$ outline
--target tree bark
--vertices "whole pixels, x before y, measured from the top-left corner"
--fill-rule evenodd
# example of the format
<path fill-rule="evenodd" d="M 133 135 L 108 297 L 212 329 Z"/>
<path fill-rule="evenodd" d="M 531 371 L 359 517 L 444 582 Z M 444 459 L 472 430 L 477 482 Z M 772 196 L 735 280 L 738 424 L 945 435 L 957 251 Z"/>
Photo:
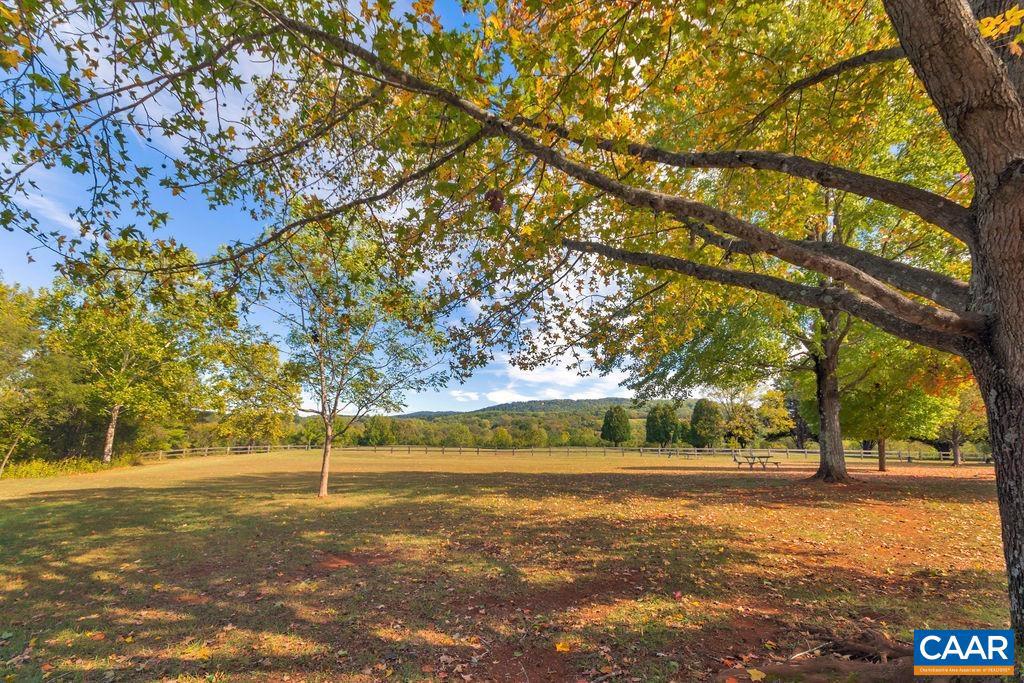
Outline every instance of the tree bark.
<path fill-rule="evenodd" d="M 114 405 L 111 411 L 110 420 L 106 432 L 102 460 L 105 463 L 109 463 L 112 459 L 113 448 L 118 420 L 122 405 Z"/>
<path fill-rule="evenodd" d="M 328 490 L 330 463 L 331 452 L 334 433 L 333 432 L 333 424 L 329 421 L 325 421 L 325 440 L 323 449 L 322 462 L 318 495 L 319 498 L 327 497 L 329 493 Z"/>
<path fill-rule="evenodd" d="M 951 448 L 953 460 L 953 465 L 954 467 L 962 465 L 961 444 L 959 439 L 954 439 L 951 443 Z"/>
<path fill-rule="evenodd" d="M 1011 623 L 1018 639 L 1024 637 L 1024 441 L 1021 430 L 1024 423 L 1024 383 L 1013 382 L 1010 375 L 989 355 L 985 354 L 984 358 L 970 357 L 971 363 L 987 407 L 992 453 L 995 463 L 997 496 L 1000 514 L 1001 530 L 1007 573 Z"/>
<path fill-rule="evenodd" d="M 840 411 L 840 400 L 838 376 L 839 349 L 842 342 L 835 333 L 838 325 L 838 314 L 834 312 L 823 312 L 824 320 L 822 326 L 821 349 L 812 354 L 816 381 L 816 393 L 819 422 L 819 467 L 812 479 L 833 483 L 847 482 L 851 479 L 847 474 L 839 415 Z"/>
<path fill-rule="evenodd" d="M 886 439 L 880 437 L 877 441 L 878 465 L 878 471 L 883 472 L 887 471 L 886 458 Z"/>
<path fill-rule="evenodd" d="M 796 447 L 802 450 L 806 448 L 806 443 L 810 435 L 810 429 L 806 421 L 803 417 L 799 410 L 799 403 L 797 399 L 793 397 L 787 397 L 785 402 L 788 411 L 794 423 L 794 427 L 792 431 Z"/>

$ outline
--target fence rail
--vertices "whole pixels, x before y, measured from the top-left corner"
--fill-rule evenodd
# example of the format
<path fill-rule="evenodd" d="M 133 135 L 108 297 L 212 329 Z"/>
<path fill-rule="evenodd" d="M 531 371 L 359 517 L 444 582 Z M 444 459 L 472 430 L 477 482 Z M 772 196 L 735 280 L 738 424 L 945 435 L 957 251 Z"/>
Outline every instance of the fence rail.
<path fill-rule="evenodd" d="M 616 455 L 636 454 L 643 456 L 692 459 L 704 457 L 758 455 L 781 459 L 814 458 L 818 456 L 818 450 L 777 448 L 745 449 L 713 448 L 605 447 L 601 446 L 591 447 L 496 448 L 478 447 L 403 445 L 384 445 L 380 446 L 334 446 L 334 451 L 356 451 L 386 454 L 460 454 L 524 455 L 587 454 Z M 277 445 L 213 446 L 149 451 L 136 454 L 145 460 L 154 460 L 236 454 L 263 454 L 282 451 L 313 451 L 322 449 L 322 444 L 285 444 Z M 886 456 L 902 462 L 952 460 L 951 453 L 897 450 L 888 452 Z M 846 458 L 869 459 L 877 458 L 877 452 L 872 450 L 845 450 Z M 969 453 L 962 456 L 963 461 L 990 462 L 992 458 L 983 454 Z"/>

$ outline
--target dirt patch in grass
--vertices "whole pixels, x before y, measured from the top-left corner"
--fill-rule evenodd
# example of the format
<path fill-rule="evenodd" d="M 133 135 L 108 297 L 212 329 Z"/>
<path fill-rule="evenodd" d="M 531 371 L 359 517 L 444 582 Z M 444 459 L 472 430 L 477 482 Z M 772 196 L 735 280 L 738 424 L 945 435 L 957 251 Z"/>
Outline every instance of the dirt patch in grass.
<path fill-rule="evenodd" d="M 382 553 L 338 552 L 332 552 L 324 555 L 313 564 L 313 569 L 320 572 L 328 572 L 354 567 L 371 567 L 389 564 L 395 561 L 394 555 Z"/>

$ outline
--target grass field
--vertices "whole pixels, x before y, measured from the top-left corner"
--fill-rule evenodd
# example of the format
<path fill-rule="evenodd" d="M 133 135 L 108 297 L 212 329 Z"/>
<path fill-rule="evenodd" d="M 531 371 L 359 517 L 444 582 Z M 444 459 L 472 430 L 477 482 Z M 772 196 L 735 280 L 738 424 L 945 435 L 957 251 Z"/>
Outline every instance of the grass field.
<path fill-rule="evenodd" d="M 318 455 L 301 453 L 187 459 L 80 476 L 0 481 L 0 680 L 374 681 L 379 680 L 568 681 L 747 680 L 808 647 L 869 631 L 905 639 L 913 628 L 1001 626 L 1008 623 L 992 467 L 895 464 L 887 475 L 872 473 L 870 461 L 851 463 L 860 483 L 839 487 L 802 482 L 814 470 L 810 462 L 787 462 L 779 472 L 739 471 L 727 460 L 685 460 L 630 456 L 413 456 L 346 452 L 335 459 L 331 499 L 314 498 Z"/>

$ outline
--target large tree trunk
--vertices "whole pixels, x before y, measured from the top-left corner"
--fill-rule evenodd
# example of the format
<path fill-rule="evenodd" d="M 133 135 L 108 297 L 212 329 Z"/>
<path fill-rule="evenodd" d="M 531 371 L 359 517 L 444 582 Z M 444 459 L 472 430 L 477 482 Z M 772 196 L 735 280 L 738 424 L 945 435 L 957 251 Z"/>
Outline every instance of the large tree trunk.
<path fill-rule="evenodd" d="M 1024 386 L 1010 381 L 1008 374 L 986 353 L 987 362 L 971 358 L 973 368 L 987 406 L 992 454 L 995 462 L 997 494 L 1008 583 L 1011 622 L 1019 643 L 1024 636 L 1024 437 Z"/>
<path fill-rule="evenodd" d="M 102 458 L 103 463 L 111 463 L 114 442 L 119 414 L 122 408 L 122 405 L 114 405 L 111 411 L 110 419 L 106 433 Z"/>
<path fill-rule="evenodd" d="M 839 418 L 840 408 L 840 401 L 838 377 L 838 368 L 840 340 L 832 333 L 835 328 L 834 314 L 827 314 L 823 328 L 821 353 L 813 353 L 819 423 L 819 467 L 813 478 L 830 483 L 845 482 L 851 480 L 847 473 Z"/>
<path fill-rule="evenodd" d="M 953 465 L 954 467 L 962 465 L 961 444 L 959 439 L 954 439 L 951 443 L 951 448 L 953 460 Z"/>
<path fill-rule="evenodd" d="M 878 471 L 883 472 L 887 471 L 886 460 L 886 439 L 880 437 L 877 441 L 878 465 Z"/>
<path fill-rule="evenodd" d="M 329 421 L 325 421 L 325 439 L 322 458 L 322 463 L 318 496 L 322 498 L 328 496 L 328 490 L 330 463 L 331 452 L 334 433 L 333 432 L 333 424 Z"/>

